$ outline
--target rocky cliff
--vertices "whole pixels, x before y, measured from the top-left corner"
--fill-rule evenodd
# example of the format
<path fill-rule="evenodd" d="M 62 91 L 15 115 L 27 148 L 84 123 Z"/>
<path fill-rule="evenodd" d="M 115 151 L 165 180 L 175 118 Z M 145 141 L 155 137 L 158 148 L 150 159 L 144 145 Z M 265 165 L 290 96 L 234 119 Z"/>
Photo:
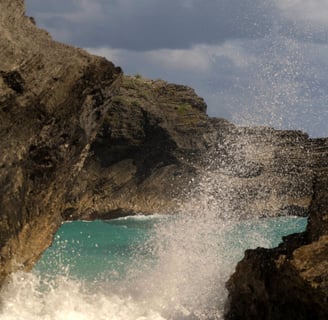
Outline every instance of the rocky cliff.
<path fill-rule="evenodd" d="M 113 104 L 106 116 L 103 125 L 91 147 L 91 152 L 73 190 L 69 206 L 63 214 L 65 219 L 77 219 L 111 218 L 116 216 L 141 212 L 145 214 L 173 212 L 181 195 L 186 189 L 192 177 L 196 177 L 203 166 L 202 158 L 217 142 L 219 133 L 224 131 L 231 126 L 226 120 L 218 119 L 212 123 L 205 113 L 206 105 L 203 99 L 196 95 L 194 90 L 185 86 L 172 84 L 159 80 L 155 81 L 133 76 L 124 76 L 119 94 L 113 100 Z"/>
<path fill-rule="evenodd" d="M 112 97 L 119 87 L 121 71 L 104 59 L 92 56 L 83 51 L 53 41 L 45 31 L 37 29 L 32 20 L 24 15 L 24 1 L 1 0 L 0 6 L 0 168 L 0 285 L 7 274 L 19 268 L 29 269 L 40 255 L 51 243 L 53 235 L 62 222 L 61 213 L 65 208 L 65 197 L 74 184 L 74 180 L 83 166 L 91 144 L 102 123 L 102 119 L 112 102 Z"/>
<path fill-rule="evenodd" d="M 173 212 L 184 199 L 188 199 L 188 193 L 197 188 L 203 176 L 208 175 L 213 196 L 224 205 L 224 209 L 238 216 L 273 216 L 285 214 L 307 215 L 313 192 L 313 160 L 310 155 L 311 141 L 305 133 L 294 131 L 281 131 L 268 128 L 239 128 L 223 119 L 212 119 L 207 117 L 205 103 L 192 89 L 185 86 L 172 84 L 159 80 L 155 81 L 133 76 L 124 76 L 119 94 L 114 98 L 103 125 L 91 147 L 91 152 L 72 192 L 67 200 L 67 207 L 63 214 L 64 219 L 81 219 L 108 218 L 140 212 L 147 213 L 162 213 Z"/>
<path fill-rule="evenodd" d="M 0 209 L 0 284 L 10 272 L 20 269 L 30 269 L 43 251 L 51 243 L 53 234 L 64 220 L 106 218 L 136 213 L 171 212 L 188 197 L 188 192 L 196 189 L 205 174 L 212 181 L 210 191 L 217 202 L 224 203 L 224 208 L 237 216 L 293 214 L 307 215 L 310 207 L 311 217 L 306 237 L 291 238 L 278 250 L 285 250 L 278 262 L 288 270 L 284 283 L 289 286 L 289 268 L 312 268 L 317 250 L 311 250 L 305 267 L 299 261 L 289 266 L 292 245 L 317 243 L 327 230 L 321 211 L 325 208 L 326 198 L 325 191 L 327 143 L 325 139 L 313 140 L 301 132 L 275 130 L 268 128 L 239 128 L 222 119 L 209 119 L 206 114 L 206 104 L 191 88 L 142 78 L 122 76 L 121 71 L 106 60 L 90 55 L 82 50 L 54 42 L 46 32 L 36 28 L 32 19 L 24 16 L 24 1 L 1 0 L 0 5 Z M 318 265 L 316 277 L 325 276 L 322 266 Z M 231 299 L 231 314 L 236 314 L 233 293 Z M 234 276 L 229 287 L 237 287 L 238 277 Z M 270 253 L 261 254 L 261 260 L 270 257 Z"/>

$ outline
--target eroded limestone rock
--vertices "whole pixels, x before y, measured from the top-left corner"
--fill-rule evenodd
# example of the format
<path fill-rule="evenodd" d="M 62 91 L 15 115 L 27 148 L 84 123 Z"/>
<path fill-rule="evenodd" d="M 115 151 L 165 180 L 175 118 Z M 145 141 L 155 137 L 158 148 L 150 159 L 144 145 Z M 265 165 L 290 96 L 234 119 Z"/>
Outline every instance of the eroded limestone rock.
<path fill-rule="evenodd" d="M 0 5 L 0 168 L 0 285 L 7 274 L 19 268 L 27 270 L 33 265 L 45 248 L 51 244 L 53 234 L 62 222 L 61 214 L 65 207 L 65 196 L 73 187 L 75 178 L 83 166 L 91 144 L 102 122 L 103 117 L 111 104 L 112 98 L 119 86 L 121 71 L 104 59 L 90 55 L 82 50 L 54 42 L 45 31 L 37 29 L 33 22 L 24 13 L 24 1 L 2 0 Z"/>

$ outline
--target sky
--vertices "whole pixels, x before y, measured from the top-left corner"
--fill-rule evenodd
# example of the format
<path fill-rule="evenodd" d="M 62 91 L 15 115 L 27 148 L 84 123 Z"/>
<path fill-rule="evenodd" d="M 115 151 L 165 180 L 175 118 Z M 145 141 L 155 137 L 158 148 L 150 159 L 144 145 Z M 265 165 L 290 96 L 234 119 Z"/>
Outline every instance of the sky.
<path fill-rule="evenodd" d="M 86 49 L 90 52 L 107 58 L 123 68 L 125 74 L 139 74 L 152 79 L 163 79 L 167 81 L 191 86 L 208 103 L 208 115 L 225 118 L 239 125 L 266 125 L 281 129 L 296 129 L 304 131 L 315 137 L 328 135 L 328 0 L 55 0 L 26 0 L 27 14 L 35 18 L 38 26 L 48 30 L 54 39 Z"/>

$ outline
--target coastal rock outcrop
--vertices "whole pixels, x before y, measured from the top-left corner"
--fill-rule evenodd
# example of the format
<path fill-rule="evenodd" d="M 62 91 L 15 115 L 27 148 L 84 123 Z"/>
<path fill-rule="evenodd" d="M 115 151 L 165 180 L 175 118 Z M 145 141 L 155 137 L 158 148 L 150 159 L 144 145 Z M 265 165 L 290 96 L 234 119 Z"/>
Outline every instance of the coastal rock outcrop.
<path fill-rule="evenodd" d="M 238 264 L 235 272 L 227 283 L 229 294 L 226 312 L 226 319 L 233 320 L 241 319 L 245 320 L 252 319 L 275 320 L 281 319 L 292 320 L 314 319 L 319 320 L 327 319 L 328 311 L 328 174 L 328 139 L 318 139 L 312 141 L 311 155 L 313 160 L 314 181 L 313 196 L 309 211 L 309 219 L 307 228 L 304 233 L 296 234 L 285 237 L 282 242 L 277 248 L 269 249 L 260 248 L 246 251 L 244 259 Z"/>
<path fill-rule="evenodd" d="M 82 50 L 54 42 L 46 32 L 37 28 L 31 19 L 25 16 L 24 1 L 1 0 L 0 5 L 0 173 L 0 285 L 8 274 L 18 269 L 30 269 L 43 251 L 51 244 L 53 235 L 62 222 L 61 213 L 65 208 L 65 196 L 74 184 L 74 180 L 83 166 L 91 145 L 101 125 L 104 116 L 112 102 L 112 97 L 119 88 L 121 70 L 105 59 L 93 56 Z"/>
<path fill-rule="evenodd" d="M 154 81 L 137 76 L 124 76 L 119 94 L 113 100 L 113 104 L 106 115 L 104 123 L 91 148 L 91 152 L 73 190 L 69 195 L 68 205 L 63 215 L 65 219 L 81 219 L 110 218 L 139 212 L 146 213 L 166 213 L 174 211 L 184 200 L 188 201 L 188 194 L 195 191 L 206 174 L 212 195 L 221 206 L 222 210 L 239 217 L 256 216 L 273 216 L 291 214 L 303 216 L 307 215 L 313 192 L 313 161 L 311 157 L 311 140 L 306 134 L 296 131 L 279 131 L 267 127 L 249 128 L 237 127 L 224 119 L 210 118 L 205 114 L 206 106 L 203 100 L 195 94 L 194 90 L 185 86 L 172 84 L 159 80 Z"/>
<path fill-rule="evenodd" d="M 77 180 L 76 187 L 71 194 L 70 205 L 63 214 L 65 219 L 81 219 L 108 218 L 141 212 L 145 214 L 173 212 L 181 198 L 181 194 L 186 191 L 191 179 L 199 174 L 199 170 L 204 167 L 203 158 L 218 141 L 218 136 L 234 125 L 223 119 L 217 119 L 212 122 L 205 113 L 206 105 L 203 99 L 196 95 L 194 90 L 186 86 L 171 84 L 161 80 L 151 80 L 133 76 L 124 76 L 119 94 L 113 99 L 113 103 L 106 116 L 103 125 L 91 147 L 91 152 L 82 171 Z"/>
<path fill-rule="evenodd" d="M 270 296 L 278 299 L 282 289 L 295 290 L 295 295 L 307 294 L 308 304 L 318 305 L 327 297 L 325 260 L 327 244 L 327 139 L 311 139 L 303 132 L 274 130 L 270 128 L 239 128 L 223 119 L 211 119 L 206 114 L 206 103 L 190 88 L 158 80 L 154 81 L 137 76 L 123 76 L 121 70 L 103 58 L 93 56 L 82 50 L 54 42 L 46 32 L 38 29 L 33 20 L 24 16 L 24 1 L 1 0 L 0 5 L 0 262 L 0 286 L 8 274 L 18 269 L 29 270 L 52 241 L 53 234 L 64 220 L 79 219 L 113 218 L 127 214 L 165 212 L 171 212 L 187 198 L 190 191 L 197 189 L 205 173 L 212 181 L 210 191 L 217 202 L 224 203 L 223 209 L 239 217 L 291 214 L 306 215 L 311 212 L 309 225 L 306 234 L 287 238 L 276 251 L 262 249 L 247 252 L 245 261 L 240 264 L 228 286 L 231 290 L 229 318 L 237 320 L 243 306 L 256 310 L 268 310 L 263 300 Z M 249 275 L 245 280 L 250 286 L 241 287 L 240 296 L 233 293 L 244 271 Z M 270 282 L 266 274 L 270 274 L 276 281 Z M 252 301 L 248 300 L 249 292 L 254 293 Z M 319 307 L 318 316 L 326 310 Z"/>

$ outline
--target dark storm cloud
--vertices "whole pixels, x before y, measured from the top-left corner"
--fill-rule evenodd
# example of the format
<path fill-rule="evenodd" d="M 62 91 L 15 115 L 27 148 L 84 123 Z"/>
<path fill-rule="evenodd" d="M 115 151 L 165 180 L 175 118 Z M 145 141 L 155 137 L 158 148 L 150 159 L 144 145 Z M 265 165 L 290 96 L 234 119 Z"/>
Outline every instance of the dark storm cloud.
<path fill-rule="evenodd" d="M 56 38 L 65 36 L 65 39 L 61 39 L 82 47 L 92 47 L 107 46 L 132 50 L 150 50 L 160 48 L 185 48 L 197 43 L 221 43 L 229 39 L 246 38 L 258 38 L 269 32 L 272 24 L 271 18 L 266 12 L 267 8 L 263 5 L 263 1 L 255 0 L 188 0 L 118 0 L 114 1 L 96 0 L 67 1 L 33 0 L 27 0 L 27 6 L 28 12 L 34 15 L 39 25 L 51 31 Z"/>
<path fill-rule="evenodd" d="M 55 15 L 57 14 L 61 14 L 69 12 L 73 12 L 78 9 L 78 5 L 74 1 L 60 0 L 53 1 L 37 0 L 25 0 L 28 13 L 29 12 L 31 12 L 41 14 L 43 13 Z"/>
<path fill-rule="evenodd" d="M 323 0 L 109 0 L 27 0 L 27 14 L 34 16 L 38 24 L 48 30 L 57 40 L 82 47 L 97 55 L 105 56 L 116 64 L 121 66 L 128 75 L 138 73 L 150 78 L 159 78 L 172 82 L 185 84 L 193 87 L 208 102 L 208 115 L 223 117 L 240 124 L 249 125 L 268 125 L 277 128 L 302 129 L 314 136 L 327 136 L 328 110 L 327 106 L 328 96 L 328 1 Z"/>

